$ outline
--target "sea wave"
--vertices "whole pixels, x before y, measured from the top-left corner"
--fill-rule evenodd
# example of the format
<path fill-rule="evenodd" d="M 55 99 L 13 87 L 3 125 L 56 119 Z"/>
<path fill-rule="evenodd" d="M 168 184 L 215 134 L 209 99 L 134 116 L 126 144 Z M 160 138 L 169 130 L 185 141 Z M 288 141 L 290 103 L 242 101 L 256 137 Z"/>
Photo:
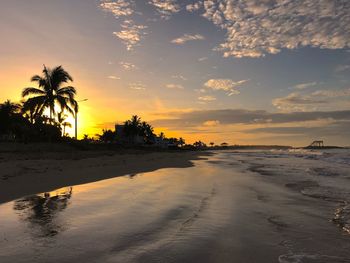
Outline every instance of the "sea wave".
<path fill-rule="evenodd" d="M 278 259 L 279 263 L 310 263 L 314 262 L 321 263 L 350 263 L 350 259 L 339 257 L 326 255 L 310 254 L 287 254 L 283 255 L 280 255 Z"/>

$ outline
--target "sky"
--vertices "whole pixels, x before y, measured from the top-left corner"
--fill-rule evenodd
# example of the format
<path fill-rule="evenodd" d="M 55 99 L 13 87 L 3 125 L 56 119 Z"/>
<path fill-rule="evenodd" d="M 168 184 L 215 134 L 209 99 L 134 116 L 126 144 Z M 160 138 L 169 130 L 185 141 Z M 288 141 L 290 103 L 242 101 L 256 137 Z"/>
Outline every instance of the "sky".
<path fill-rule="evenodd" d="M 324 140 L 327 145 L 350 145 L 350 1 L 340 0 L 161 0 L 0 0 L 0 102 L 9 99 L 19 102 L 22 89 L 35 85 L 29 81 L 32 75 L 41 73 L 44 64 L 49 67 L 61 65 L 74 77 L 73 85 L 78 91 L 77 100 L 89 99 L 80 103 L 79 126 L 79 135 L 87 134 L 93 135 L 106 128 L 111 128 L 136 114 L 156 128 L 156 132 L 164 131 L 167 136 L 182 136 L 188 142 L 199 140 L 206 142 L 238 144 L 277 144 L 303 146 L 314 140 Z"/>

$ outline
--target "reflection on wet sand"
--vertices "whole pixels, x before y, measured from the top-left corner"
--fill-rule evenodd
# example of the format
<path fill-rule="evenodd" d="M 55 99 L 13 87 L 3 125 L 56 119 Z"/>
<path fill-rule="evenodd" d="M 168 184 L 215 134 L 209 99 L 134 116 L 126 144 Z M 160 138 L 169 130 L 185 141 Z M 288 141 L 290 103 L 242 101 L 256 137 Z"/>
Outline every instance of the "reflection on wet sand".
<path fill-rule="evenodd" d="M 67 187 L 56 190 L 52 192 L 48 192 L 27 197 L 18 200 L 14 202 L 13 208 L 17 213 L 20 217 L 20 219 L 28 223 L 29 223 L 30 228 L 34 230 L 32 232 L 34 235 L 46 237 L 51 236 L 55 236 L 65 228 L 65 224 L 58 219 L 59 212 L 63 211 L 69 205 L 69 201 L 72 196 L 72 187 Z"/>
<path fill-rule="evenodd" d="M 219 152 L 206 160 L 198 160 L 193 167 L 181 169 L 163 169 L 148 173 L 125 176 L 84 185 L 74 186 L 74 200 L 71 187 L 18 200 L 0 206 L 0 262 L 4 263 L 107 262 L 111 263 L 158 262 L 193 262 L 214 263 L 218 262 L 285 263 L 307 262 L 328 263 L 350 263 L 349 207 L 350 187 L 347 183 L 350 177 L 348 165 L 297 156 L 257 152 Z"/>

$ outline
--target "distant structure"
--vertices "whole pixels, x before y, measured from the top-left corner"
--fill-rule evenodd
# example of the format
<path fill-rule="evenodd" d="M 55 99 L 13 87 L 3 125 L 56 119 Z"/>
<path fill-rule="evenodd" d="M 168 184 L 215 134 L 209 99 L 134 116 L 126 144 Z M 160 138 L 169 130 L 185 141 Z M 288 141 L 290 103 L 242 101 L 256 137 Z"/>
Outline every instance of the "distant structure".
<path fill-rule="evenodd" d="M 317 141 L 313 141 L 308 147 L 309 148 L 323 148 L 324 146 L 324 142 L 321 140 Z"/>

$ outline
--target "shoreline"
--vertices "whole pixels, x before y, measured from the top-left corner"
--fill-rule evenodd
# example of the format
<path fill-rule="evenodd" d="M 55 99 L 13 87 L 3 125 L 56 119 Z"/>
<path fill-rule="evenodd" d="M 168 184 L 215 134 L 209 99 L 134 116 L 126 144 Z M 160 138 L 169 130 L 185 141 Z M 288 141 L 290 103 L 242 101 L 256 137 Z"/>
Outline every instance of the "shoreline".
<path fill-rule="evenodd" d="M 158 152 L 134 151 L 130 150 L 125 152 L 84 152 L 74 151 L 67 158 L 63 152 L 43 152 L 38 155 L 27 153 L 0 153 L 0 204 L 6 203 L 22 197 L 34 194 L 51 191 L 62 187 L 90 183 L 116 177 L 153 171 L 164 168 L 184 168 L 193 166 L 192 161 L 211 154 L 207 152 L 190 151 Z"/>

